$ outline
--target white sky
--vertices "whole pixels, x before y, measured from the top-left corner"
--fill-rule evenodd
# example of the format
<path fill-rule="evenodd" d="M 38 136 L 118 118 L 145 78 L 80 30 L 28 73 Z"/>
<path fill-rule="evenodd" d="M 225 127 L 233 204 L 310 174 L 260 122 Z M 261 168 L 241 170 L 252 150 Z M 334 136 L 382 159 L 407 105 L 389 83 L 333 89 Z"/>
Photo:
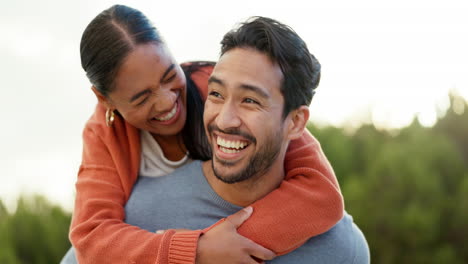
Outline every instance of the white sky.
<path fill-rule="evenodd" d="M 322 124 L 356 126 L 363 122 L 374 122 L 378 127 L 399 128 L 408 124 L 416 115 L 423 124 L 429 126 L 434 123 L 436 116 L 447 108 L 447 95 L 449 90 L 455 90 L 468 99 L 468 7 L 465 1 L 425 1 L 421 0 L 365 1 L 297 1 L 293 0 L 281 1 L 218 1 L 149 1 L 61 1 L 57 0 L 27 1 L 2 1 L 0 12 L 0 63 L 2 128 L 0 132 L 0 164 L 2 171 L 0 185 L 0 198 L 11 204 L 20 193 L 40 193 L 70 209 L 73 202 L 74 184 L 81 156 L 81 132 L 85 122 L 93 111 L 95 99 L 89 88 L 89 84 L 80 66 L 79 43 L 84 28 L 99 12 L 116 3 L 125 4 L 140 9 L 152 20 L 159 29 L 179 62 L 190 60 L 216 60 L 219 52 L 219 42 L 224 34 L 236 24 L 253 15 L 269 16 L 290 25 L 303 37 L 322 65 L 322 80 L 311 106 L 311 119 Z"/>

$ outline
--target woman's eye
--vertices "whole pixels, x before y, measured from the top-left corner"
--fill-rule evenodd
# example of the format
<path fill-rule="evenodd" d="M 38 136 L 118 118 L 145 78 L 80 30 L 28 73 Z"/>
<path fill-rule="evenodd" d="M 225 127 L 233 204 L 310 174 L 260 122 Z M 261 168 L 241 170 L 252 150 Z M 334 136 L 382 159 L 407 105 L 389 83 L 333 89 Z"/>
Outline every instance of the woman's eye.
<path fill-rule="evenodd" d="M 137 104 L 137 106 L 142 106 L 148 99 L 148 97 L 145 97 L 144 99 Z"/>
<path fill-rule="evenodd" d="M 168 83 L 175 79 L 175 78 L 177 74 L 176 73 L 174 74 L 165 80 L 164 79 L 164 83 Z"/>

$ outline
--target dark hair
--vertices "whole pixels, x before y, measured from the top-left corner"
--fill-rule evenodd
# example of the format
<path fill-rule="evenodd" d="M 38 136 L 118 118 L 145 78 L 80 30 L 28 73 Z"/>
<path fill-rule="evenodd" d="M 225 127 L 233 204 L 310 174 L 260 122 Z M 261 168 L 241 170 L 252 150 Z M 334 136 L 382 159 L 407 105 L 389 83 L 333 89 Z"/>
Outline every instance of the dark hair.
<path fill-rule="evenodd" d="M 193 159 L 206 161 L 212 157 L 211 152 L 206 135 L 203 122 L 204 103 L 201 97 L 195 82 L 191 79 L 191 75 L 204 67 L 213 67 L 215 63 L 213 62 L 204 62 L 201 61 L 197 62 L 193 62 L 182 67 L 186 77 L 187 93 L 187 116 L 185 125 L 182 133 L 182 137 L 186 148 L 189 152 L 189 156 Z"/>
<path fill-rule="evenodd" d="M 310 53 L 305 42 L 301 39 L 293 29 L 273 19 L 262 17 L 251 17 L 246 22 L 241 24 L 237 29 L 233 29 L 224 36 L 221 42 L 221 55 L 234 48 L 253 48 L 264 53 L 274 62 L 278 64 L 282 71 L 283 75 L 283 82 L 281 86 L 281 91 L 284 97 L 285 103 L 283 111 L 283 117 L 286 117 L 290 111 L 296 109 L 302 105 L 309 105 L 319 83 L 321 66 L 317 59 Z"/>
<path fill-rule="evenodd" d="M 89 80 L 102 95 L 107 96 L 112 90 L 116 74 L 124 59 L 134 48 L 137 44 L 156 43 L 163 43 L 162 38 L 157 30 L 143 13 L 135 9 L 121 5 L 115 5 L 103 11 L 91 21 L 83 33 L 80 45 L 81 64 Z"/>
<path fill-rule="evenodd" d="M 114 82 L 117 73 L 127 55 L 138 45 L 150 43 L 160 44 L 164 43 L 158 31 L 143 13 L 135 9 L 121 5 L 115 5 L 102 12 L 92 20 L 83 33 L 80 46 L 81 63 L 89 80 L 102 95 L 107 96 L 113 90 Z M 189 156 L 194 159 L 199 159 L 206 160 L 211 156 L 203 126 L 203 114 L 204 106 L 196 86 L 190 77 L 202 64 L 193 63 L 193 67 L 183 68 L 187 81 L 187 120 L 181 133 L 184 145 L 189 152 Z"/>

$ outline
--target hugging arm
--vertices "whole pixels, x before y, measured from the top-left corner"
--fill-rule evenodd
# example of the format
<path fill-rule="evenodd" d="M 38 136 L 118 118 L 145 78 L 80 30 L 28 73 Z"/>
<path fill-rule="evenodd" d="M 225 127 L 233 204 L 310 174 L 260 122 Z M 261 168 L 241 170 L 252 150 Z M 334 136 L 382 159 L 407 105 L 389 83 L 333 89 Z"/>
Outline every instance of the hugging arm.
<path fill-rule="evenodd" d="M 311 237 L 324 233 L 334 226 L 343 216 L 344 204 L 340 189 L 333 170 L 321 149 L 320 144 L 308 131 L 305 131 L 299 139 L 291 141 L 285 159 L 285 167 L 286 177 L 278 188 L 263 198 L 252 204 L 254 211 L 252 215 L 238 230 L 240 234 L 273 251 L 279 255 L 285 254 L 299 247 Z"/>
<path fill-rule="evenodd" d="M 120 155 L 111 155 L 111 153 L 122 153 L 136 149 L 125 144 L 122 150 L 116 152 L 113 148 L 112 141 L 121 141 L 123 137 L 131 137 L 132 133 L 118 135 L 104 139 L 101 135 L 106 135 L 107 131 L 102 130 L 90 122 L 83 133 L 83 160 L 78 175 L 76 186 L 76 194 L 75 205 L 70 233 L 70 239 L 76 251 L 76 256 L 79 263 L 119 263 L 123 261 L 130 263 L 194 263 L 196 251 L 200 230 L 177 233 L 171 230 L 162 234 L 157 234 L 129 225 L 124 222 L 125 215 L 124 206 L 131 191 L 133 184 L 131 177 L 124 177 L 118 173 L 126 170 L 122 168 L 123 164 Z M 124 126 L 123 122 L 115 122 L 114 126 Z M 171 262 L 171 259 L 181 259 L 181 262 Z"/>

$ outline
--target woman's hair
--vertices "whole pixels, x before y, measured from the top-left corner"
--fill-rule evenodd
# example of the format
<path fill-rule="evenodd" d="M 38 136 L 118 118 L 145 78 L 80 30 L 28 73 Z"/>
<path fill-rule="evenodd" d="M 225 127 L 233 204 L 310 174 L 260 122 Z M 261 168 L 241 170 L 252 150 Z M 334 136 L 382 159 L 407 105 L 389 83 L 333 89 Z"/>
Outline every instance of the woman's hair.
<path fill-rule="evenodd" d="M 143 13 L 135 9 L 121 5 L 115 5 L 102 12 L 92 20 L 83 33 L 80 45 L 81 64 L 88 78 L 92 84 L 102 95 L 107 97 L 114 88 L 114 82 L 117 73 L 127 55 L 138 45 L 150 43 L 159 44 L 164 44 L 164 43 L 158 31 Z M 194 63 L 193 66 L 184 69 L 187 81 L 187 120 L 182 131 L 182 136 L 184 144 L 188 151 L 191 158 L 196 159 L 206 160 L 210 158 L 210 152 L 203 126 L 203 115 L 204 105 L 196 86 L 190 77 L 190 74 L 206 64 L 202 63 Z"/>
<path fill-rule="evenodd" d="M 187 116 L 185 126 L 182 133 L 182 136 L 185 146 L 189 153 L 189 155 L 192 159 L 203 160 L 205 161 L 211 158 L 211 149 L 209 146 L 204 128 L 203 121 L 204 104 L 197 87 L 190 77 L 194 73 L 203 67 L 214 66 L 215 62 L 193 62 L 183 67 L 183 68 L 187 81 Z"/>
<path fill-rule="evenodd" d="M 134 49 L 136 45 L 150 43 L 159 44 L 163 42 L 158 31 L 143 13 L 135 9 L 121 5 L 115 5 L 102 12 L 92 20 L 83 33 L 80 45 L 81 64 L 89 80 L 102 95 L 106 96 L 113 90 L 113 86 L 116 75 L 126 56 Z"/>

